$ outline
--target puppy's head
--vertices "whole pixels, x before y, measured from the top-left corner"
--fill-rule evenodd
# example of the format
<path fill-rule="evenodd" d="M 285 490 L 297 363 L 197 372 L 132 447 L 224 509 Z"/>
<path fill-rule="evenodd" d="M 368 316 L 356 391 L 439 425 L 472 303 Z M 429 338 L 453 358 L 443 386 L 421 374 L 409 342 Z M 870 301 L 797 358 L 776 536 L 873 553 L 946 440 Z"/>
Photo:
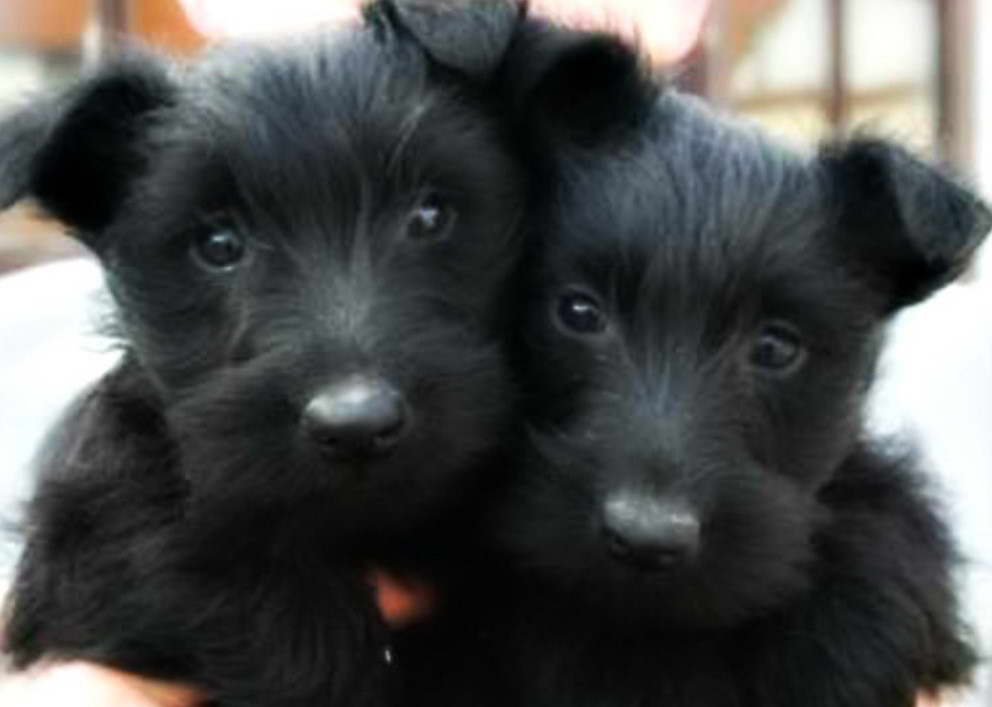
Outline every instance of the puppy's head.
<path fill-rule="evenodd" d="M 532 294 L 523 328 L 525 392 L 534 429 L 532 451 L 499 518 L 500 536 L 532 578 L 596 608 L 603 621 L 650 627 L 665 625 L 724 626 L 769 610 L 801 590 L 809 581 L 815 531 L 828 511 L 817 503 L 817 492 L 858 443 L 864 396 L 875 365 L 882 326 L 891 313 L 926 296 L 956 276 L 991 224 L 989 211 L 968 191 L 899 148 L 881 141 L 855 140 L 803 157 L 781 149 L 748 127 L 720 118 L 691 98 L 666 92 L 639 124 L 601 132 L 602 142 L 545 136 L 553 186 L 538 199 L 546 208 L 537 222 L 545 244 L 530 268 Z M 530 95 L 537 117 L 548 94 L 560 101 L 570 73 L 565 63 L 551 92 Z M 612 47 L 601 66 L 626 71 Z"/>
<path fill-rule="evenodd" d="M 154 384 L 194 494 L 203 503 L 312 505 L 344 526 L 390 528 L 431 507 L 493 444 L 509 406 L 508 384 L 496 335 L 501 302 L 517 249 L 521 179 L 496 120 L 486 87 L 517 22 L 515 4 L 482 0 L 466 7 L 424 8 L 416 3 L 380 2 L 368 7 L 365 27 L 280 45 L 223 48 L 181 71 L 151 56 L 134 56 L 102 69 L 63 96 L 14 115 L 0 127 L 0 198 L 5 206 L 26 195 L 67 225 L 101 259 L 117 307 L 118 330 L 129 355 Z"/>

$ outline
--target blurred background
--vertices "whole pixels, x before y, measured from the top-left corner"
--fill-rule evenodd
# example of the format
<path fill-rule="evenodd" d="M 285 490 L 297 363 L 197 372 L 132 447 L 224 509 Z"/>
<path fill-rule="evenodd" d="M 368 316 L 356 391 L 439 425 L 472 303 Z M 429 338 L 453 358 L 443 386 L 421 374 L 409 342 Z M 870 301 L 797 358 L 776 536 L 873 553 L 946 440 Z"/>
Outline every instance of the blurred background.
<path fill-rule="evenodd" d="M 780 135 L 803 142 L 823 138 L 854 125 L 865 125 L 950 161 L 970 173 L 992 168 L 980 162 L 978 149 L 983 124 L 978 115 L 982 80 L 992 81 L 989 70 L 983 74 L 976 50 L 990 32 L 987 3 L 976 0 L 632 0 L 605 3 L 598 0 L 537 0 L 538 10 L 623 25 L 634 24 L 658 63 L 672 68 L 681 86 L 755 119 Z M 178 54 L 192 54 L 218 36 L 272 33 L 344 19 L 354 12 L 354 3 L 343 0 L 284 0 L 275 11 L 270 4 L 217 0 L 0 0 L 0 105 L 70 80 L 87 63 L 112 50 L 122 37 L 134 36 Z M 0 223 L 0 271 L 72 253 L 72 244 L 21 209 L 6 215 Z"/>
<path fill-rule="evenodd" d="M 992 196 L 992 0 L 530 0 L 533 8 L 568 20 L 636 32 L 659 66 L 669 69 L 680 86 L 758 122 L 785 140 L 806 146 L 857 127 L 901 141 L 973 178 L 986 197 Z M 986 653 L 992 650 L 992 248 L 988 248 L 963 281 L 902 316 L 894 330 L 875 397 L 874 423 L 881 431 L 918 434 L 931 465 L 948 490 L 949 505 L 970 562 L 963 580 L 971 618 L 983 636 Z M 86 336 L 100 307 L 100 273 L 56 225 L 39 220 L 29 205 L 19 205 L 0 217 L 0 519 L 9 517 L 29 486 L 28 461 L 42 431 L 70 396 L 107 367 L 114 356 L 98 338 Z M 278 4 L 223 0 L 0 0 L 0 108 L 69 82 L 80 71 L 133 36 L 178 55 L 193 55 L 207 44 L 227 36 L 265 35 L 346 20 L 356 13 L 351 0 L 281 0 Z M 992 690 L 987 669 L 978 689 L 947 704 L 992 707 Z M 0 546 L 0 581 L 17 548 L 13 545 L 5 560 Z M 61 262 L 41 268 L 27 267 L 53 261 Z"/>

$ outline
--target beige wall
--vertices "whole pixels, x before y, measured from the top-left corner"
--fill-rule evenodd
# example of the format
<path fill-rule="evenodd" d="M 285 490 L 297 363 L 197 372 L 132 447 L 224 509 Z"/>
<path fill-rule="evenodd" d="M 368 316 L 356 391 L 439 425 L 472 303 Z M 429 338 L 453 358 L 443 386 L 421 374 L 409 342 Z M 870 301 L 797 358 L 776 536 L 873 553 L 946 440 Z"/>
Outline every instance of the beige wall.
<path fill-rule="evenodd" d="M 0 0 L 0 44 L 51 50 L 71 50 L 79 46 L 80 38 L 84 31 L 92 0 Z M 130 4 L 131 22 L 135 34 L 145 38 L 157 45 L 176 51 L 191 51 L 203 45 L 203 39 L 191 26 L 176 0 L 133 0 Z"/>

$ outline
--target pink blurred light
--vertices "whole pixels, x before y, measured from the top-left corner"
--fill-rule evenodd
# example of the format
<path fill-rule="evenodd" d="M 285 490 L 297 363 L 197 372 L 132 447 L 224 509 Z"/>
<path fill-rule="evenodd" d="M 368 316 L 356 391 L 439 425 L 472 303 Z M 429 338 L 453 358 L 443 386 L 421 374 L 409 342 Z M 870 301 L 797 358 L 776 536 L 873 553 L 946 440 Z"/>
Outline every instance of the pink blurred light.
<path fill-rule="evenodd" d="M 706 0 L 532 0 L 531 5 L 538 13 L 557 18 L 572 26 L 592 28 L 605 28 L 638 38 L 657 61 L 669 64 L 680 59 L 692 49 L 698 42 L 711 2 Z"/>
<path fill-rule="evenodd" d="M 603 27 L 637 36 L 657 60 L 668 63 L 676 61 L 689 52 L 698 40 L 711 0 L 530 0 L 533 11 L 557 18 L 571 25 L 586 27 Z M 356 20 L 360 3 L 356 0 L 281 0 L 277 3 L 248 3 L 243 0 L 181 0 L 197 30 L 209 37 L 259 36 L 292 32 L 323 24 L 339 24 Z"/>
<path fill-rule="evenodd" d="M 340 24 L 357 19 L 360 3 L 349 0 L 280 0 L 276 3 L 250 3 L 243 0 L 181 0 L 192 23 L 199 32 L 209 37 L 234 37 L 261 36 L 290 33 L 325 24 Z"/>

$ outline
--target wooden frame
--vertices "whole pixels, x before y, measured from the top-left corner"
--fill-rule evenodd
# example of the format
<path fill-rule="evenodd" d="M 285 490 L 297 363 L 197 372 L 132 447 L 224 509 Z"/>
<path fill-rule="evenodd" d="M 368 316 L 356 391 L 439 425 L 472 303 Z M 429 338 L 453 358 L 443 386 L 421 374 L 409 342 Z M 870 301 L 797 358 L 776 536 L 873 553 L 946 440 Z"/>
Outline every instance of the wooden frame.
<path fill-rule="evenodd" d="M 928 0 L 933 12 L 935 32 L 934 53 L 933 100 L 936 122 L 932 142 L 940 158 L 966 171 L 975 168 L 975 138 L 973 85 L 975 74 L 975 58 L 974 31 L 976 15 L 975 0 Z M 835 135 L 848 128 L 854 98 L 845 59 L 849 50 L 849 38 L 845 29 L 850 5 L 848 0 L 822 0 L 827 19 L 828 42 L 827 75 L 820 95 L 826 121 Z M 730 103 L 725 49 L 726 23 L 733 13 L 728 10 L 732 3 L 746 0 L 714 0 L 704 40 L 689 57 L 679 83 L 684 89 L 700 94 L 718 103 Z M 742 105 L 784 103 L 787 97 L 778 95 L 744 100 Z M 896 92 L 905 92 L 907 87 L 901 85 Z"/>

